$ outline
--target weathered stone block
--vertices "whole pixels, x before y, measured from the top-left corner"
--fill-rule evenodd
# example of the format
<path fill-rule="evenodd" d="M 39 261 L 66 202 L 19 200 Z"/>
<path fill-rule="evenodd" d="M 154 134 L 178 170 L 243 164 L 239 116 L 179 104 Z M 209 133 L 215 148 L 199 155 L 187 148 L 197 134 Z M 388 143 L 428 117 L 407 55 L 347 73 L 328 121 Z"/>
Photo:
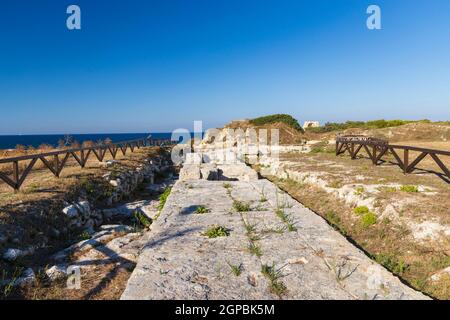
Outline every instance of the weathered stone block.
<path fill-rule="evenodd" d="M 186 164 L 188 165 L 184 165 L 182 169 L 180 170 L 180 174 L 179 178 L 181 181 L 190 180 L 196 180 L 201 179 L 200 165 L 198 164 Z"/>

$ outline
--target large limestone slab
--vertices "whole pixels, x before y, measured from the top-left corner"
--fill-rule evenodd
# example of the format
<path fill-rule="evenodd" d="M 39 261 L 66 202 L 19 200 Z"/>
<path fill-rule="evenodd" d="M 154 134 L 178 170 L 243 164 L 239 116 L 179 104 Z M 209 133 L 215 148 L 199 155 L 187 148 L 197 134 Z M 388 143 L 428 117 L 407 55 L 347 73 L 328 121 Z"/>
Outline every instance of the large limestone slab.
<path fill-rule="evenodd" d="M 137 266 L 129 280 L 121 299 L 276 299 L 280 298 L 287 299 L 427 299 L 424 295 L 406 286 L 396 277 L 372 260 L 333 229 L 321 218 L 281 191 L 273 184 L 267 180 L 247 181 L 229 181 L 224 188 L 224 182 L 201 180 L 180 181 L 175 184 L 164 209 L 148 235 L 148 241 L 139 258 Z M 274 266 L 280 273 L 280 280 L 287 287 L 281 295 L 276 295 L 271 288 L 270 281 L 260 273 L 263 265 Z M 212 225 L 220 225 L 229 229 L 229 236 L 210 239 L 201 234 Z M 248 248 L 250 241 L 244 223 L 254 226 L 256 237 L 253 242 L 259 246 L 262 253 L 260 257 L 251 254 Z M 277 209 L 282 209 L 293 221 L 296 229 L 290 232 L 283 221 L 276 214 Z M 233 200 L 249 203 L 252 211 L 240 214 L 233 211 Z M 241 266 L 242 273 L 238 276 L 232 273 L 230 265 Z M 209 213 L 199 214 L 194 213 L 199 205 L 209 209 Z"/>

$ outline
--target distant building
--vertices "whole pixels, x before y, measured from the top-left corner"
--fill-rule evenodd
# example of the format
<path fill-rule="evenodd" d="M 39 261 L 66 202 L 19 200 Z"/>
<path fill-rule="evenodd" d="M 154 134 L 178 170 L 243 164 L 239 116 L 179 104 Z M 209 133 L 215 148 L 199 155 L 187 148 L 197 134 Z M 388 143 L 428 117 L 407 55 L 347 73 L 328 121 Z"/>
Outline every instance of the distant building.
<path fill-rule="evenodd" d="M 319 127 L 320 125 L 321 124 L 317 121 L 305 121 L 303 125 L 303 127 L 304 129 L 309 128 Z"/>

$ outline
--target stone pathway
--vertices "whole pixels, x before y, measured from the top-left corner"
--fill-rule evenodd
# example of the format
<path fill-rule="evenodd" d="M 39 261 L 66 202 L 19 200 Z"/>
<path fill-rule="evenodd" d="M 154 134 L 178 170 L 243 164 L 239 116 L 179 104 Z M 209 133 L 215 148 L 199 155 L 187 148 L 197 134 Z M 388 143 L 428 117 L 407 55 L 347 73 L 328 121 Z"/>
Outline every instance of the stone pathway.
<path fill-rule="evenodd" d="M 268 180 L 244 181 L 226 181 L 189 180 L 176 182 L 163 211 L 147 236 L 147 241 L 121 299 L 320 299 L 426 299 L 427 297 L 401 283 L 399 279 L 368 257 L 327 224 L 323 219 L 281 191 Z M 209 238 L 202 234 L 213 225 L 224 226 L 229 232 L 229 236 Z M 239 212 L 232 206 L 235 200 L 250 204 L 251 211 Z M 210 211 L 202 214 L 195 213 L 198 206 L 203 206 Z"/>

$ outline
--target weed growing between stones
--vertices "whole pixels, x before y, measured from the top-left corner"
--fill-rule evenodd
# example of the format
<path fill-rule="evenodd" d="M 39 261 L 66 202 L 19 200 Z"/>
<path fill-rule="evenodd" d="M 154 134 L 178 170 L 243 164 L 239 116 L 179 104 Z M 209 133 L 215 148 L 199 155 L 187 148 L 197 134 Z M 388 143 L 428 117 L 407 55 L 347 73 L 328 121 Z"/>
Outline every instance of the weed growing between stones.
<path fill-rule="evenodd" d="M 249 203 L 236 200 L 234 200 L 233 203 L 233 208 L 238 212 L 247 212 L 251 211 L 251 208 Z"/>
<path fill-rule="evenodd" d="M 230 196 L 231 198 L 232 186 L 230 183 L 224 183 L 223 186 L 227 191 L 228 196 Z"/>
<path fill-rule="evenodd" d="M 158 219 L 162 211 L 169 196 L 171 192 L 172 188 L 173 187 L 167 187 L 164 191 L 160 196 L 159 199 L 159 203 L 157 208 L 158 210 L 158 212 L 154 218 L 155 222 Z"/>
<path fill-rule="evenodd" d="M 232 185 L 229 183 L 224 183 L 223 186 L 225 189 L 232 189 Z"/>
<path fill-rule="evenodd" d="M 287 289 L 283 282 L 279 280 L 283 277 L 281 270 L 283 268 L 276 269 L 275 265 L 273 262 L 272 266 L 266 265 L 268 264 L 263 264 L 261 267 L 261 272 L 269 281 L 269 287 L 271 292 L 275 294 L 279 297 L 283 296 L 286 293 Z"/>
<path fill-rule="evenodd" d="M 261 195 L 260 202 L 263 203 L 268 201 L 267 197 L 265 196 L 264 187 L 261 192 Z"/>
<path fill-rule="evenodd" d="M 263 254 L 260 246 L 255 243 L 252 241 L 250 241 L 250 243 L 248 247 L 249 252 L 257 257 L 261 257 Z"/>
<path fill-rule="evenodd" d="M 278 227 L 274 228 L 266 228 L 261 231 L 262 234 L 282 234 L 284 233 L 286 228 L 284 227 Z"/>
<path fill-rule="evenodd" d="M 244 219 L 244 226 L 246 230 L 247 234 L 248 235 L 249 235 L 255 232 L 256 230 L 256 225 L 254 224 L 247 223 Z"/>
<path fill-rule="evenodd" d="M 16 281 L 22 273 L 23 271 L 23 267 L 16 267 L 9 281 L 6 280 L 10 277 L 8 277 L 8 272 L 4 270 L 2 270 L 2 272 L 0 284 L 5 283 L 2 285 L 0 285 L 1 293 L 3 297 L 1 298 L 6 299 L 7 299 L 13 291 L 14 285 Z"/>
<path fill-rule="evenodd" d="M 286 226 L 289 232 L 293 232 L 297 231 L 297 228 L 296 228 L 292 218 L 281 209 L 279 207 L 275 212 L 277 216 Z"/>
<path fill-rule="evenodd" d="M 228 262 L 227 262 L 231 270 L 232 274 L 238 277 L 240 276 L 243 270 L 243 266 L 242 263 L 238 265 L 234 265 Z"/>
<path fill-rule="evenodd" d="M 216 225 L 211 227 L 206 231 L 201 235 L 203 235 L 209 238 L 211 238 L 224 237 L 229 236 L 230 233 L 228 229 L 222 226 L 220 226 Z"/>
<path fill-rule="evenodd" d="M 292 208 L 292 204 L 290 204 L 286 197 L 285 195 L 284 197 L 284 201 L 280 201 L 279 197 L 279 193 L 277 191 L 276 193 L 276 201 L 277 209 Z"/>
<path fill-rule="evenodd" d="M 167 187 L 164 192 L 160 195 L 159 199 L 158 210 L 162 211 L 161 210 L 163 209 L 168 197 L 169 197 L 172 188 L 171 187 Z"/>
<path fill-rule="evenodd" d="M 198 206 L 196 209 L 195 213 L 198 214 L 202 214 L 209 213 L 210 211 L 209 209 L 204 206 Z"/>
<path fill-rule="evenodd" d="M 151 226 L 152 222 L 142 213 L 138 211 L 135 211 L 133 214 L 133 216 L 137 224 L 145 228 L 149 228 Z"/>

